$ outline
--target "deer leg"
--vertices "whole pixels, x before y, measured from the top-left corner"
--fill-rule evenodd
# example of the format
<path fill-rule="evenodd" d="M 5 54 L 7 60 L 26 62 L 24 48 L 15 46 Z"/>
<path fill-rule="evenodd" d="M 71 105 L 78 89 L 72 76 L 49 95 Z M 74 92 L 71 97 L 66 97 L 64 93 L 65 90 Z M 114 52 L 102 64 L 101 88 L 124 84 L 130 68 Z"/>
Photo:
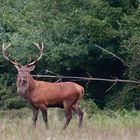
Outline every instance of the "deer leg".
<path fill-rule="evenodd" d="M 41 109 L 42 114 L 45 124 L 47 130 L 48 128 L 48 116 L 47 109 Z"/>
<path fill-rule="evenodd" d="M 66 118 L 66 119 L 63 129 L 66 129 L 69 123 L 72 118 L 72 113 L 70 108 L 69 110 L 65 110 Z"/>
<path fill-rule="evenodd" d="M 80 105 L 76 105 L 72 107 L 72 110 L 76 113 L 78 114 L 79 118 L 79 122 L 78 127 L 81 128 L 83 119 L 83 113 L 80 107 L 78 106 Z"/>
<path fill-rule="evenodd" d="M 72 118 L 72 110 L 71 112 L 72 106 L 75 101 L 71 100 L 73 101 L 65 101 L 63 102 L 65 114 L 66 115 L 66 119 L 63 129 L 66 129 L 69 123 Z"/>
<path fill-rule="evenodd" d="M 34 129 L 36 127 L 36 123 L 38 115 L 39 109 L 35 107 L 33 107 L 33 118 L 32 116 L 33 124 Z"/>

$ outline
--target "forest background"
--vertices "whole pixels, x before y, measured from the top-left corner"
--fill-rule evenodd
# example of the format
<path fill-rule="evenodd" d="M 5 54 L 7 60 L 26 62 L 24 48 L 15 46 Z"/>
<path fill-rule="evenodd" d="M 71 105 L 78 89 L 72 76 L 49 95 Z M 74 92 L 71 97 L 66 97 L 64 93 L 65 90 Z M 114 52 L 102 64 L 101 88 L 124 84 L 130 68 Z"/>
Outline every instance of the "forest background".
<path fill-rule="evenodd" d="M 39 52 L 33 46 L 33 42 L 43 42 L 45 47 L 43 57 L 32 74 L 46 74 L 47 70 L 52 71 L 60 75 L 75 76 L 82 76 L 86 77 L 91 76 L 101 78 L 107 78 L 111 79 L 116 78 L 123 79 L 140 80 L 140 5 L 139 0 L 61 0 L 4 0 L 0 0 L 0 39 L 1 49 L 3 43 L 7 44 L 11 42 L 13 47 L 9 48 L 10 58 L 15 59 L 22 64 L 26 64 L 30 59 L 30 58 L 35 59 Z M 113 84 L 109 82 L 93 81 L 88 82 L 86 81 L 73 81 L 84 86 L 86 90 L 84 99 L 93 103 L 95 102 L 99 108 L 117 109 L 140 110 L 140 88 L 138 84 L 118 83 L 107 92 L 105 91 Z M 19 109 L 28 106 L 27 102 L 16 94 L 16 79 L 17 71 L 10 63 L 5 61 L 1 52 L 0 54 L 0 109 Z M 96 44 L 115 54 L 121 58 L 126 63 L 123 63 L 118 59 L 95 47 Z M 43 78 L 39 79 L 54 82 L 58 79 Z M 62 79 L 62 81 L 66 81 L 69 79 Z"/>

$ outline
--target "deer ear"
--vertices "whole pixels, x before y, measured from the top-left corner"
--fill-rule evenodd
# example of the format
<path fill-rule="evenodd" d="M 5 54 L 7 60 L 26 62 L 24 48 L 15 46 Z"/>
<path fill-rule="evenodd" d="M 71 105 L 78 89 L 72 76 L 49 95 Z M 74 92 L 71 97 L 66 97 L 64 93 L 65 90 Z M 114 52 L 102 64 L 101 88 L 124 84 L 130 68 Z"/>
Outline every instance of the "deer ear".
<path fill-rule="evenodd" d="M 33 71 L 35 69 L 35 65 L 31 66 L 30 67 L 30 71 Z"/>
<path fill-rule="evenodd" d="M 27 64 L 26 68 L 28 68 L 28 71 L 33 71 L 35 69 L 35 65 L 31 66 L 28 66 Z"/>

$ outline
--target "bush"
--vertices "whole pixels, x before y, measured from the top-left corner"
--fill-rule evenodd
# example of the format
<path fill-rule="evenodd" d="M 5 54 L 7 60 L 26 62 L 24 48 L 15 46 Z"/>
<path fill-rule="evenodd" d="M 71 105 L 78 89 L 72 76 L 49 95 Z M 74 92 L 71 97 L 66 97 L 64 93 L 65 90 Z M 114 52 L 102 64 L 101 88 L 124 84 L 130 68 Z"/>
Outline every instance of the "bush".
<path fill-rule="evenodd" d="M 14 98 L 10 98 L 5 101 L 4 106 L 6 109 L 14 109 L 12 108 L 17 109 L 23 108 L 27 106 L 27 104 L 24 99 L 23 99 L 20 97 L 12 97 Z"/>
<path fill-rule="evenodd" d="M 81 106 L 84 112 L 87 114 L 88 118 L 89 118 L 94 114 L 99 111 L 99 109 L 95 103 L 94 100 L 90 99 L 86 99 L 88 100 L 84 100 L 81 102 Z"/>

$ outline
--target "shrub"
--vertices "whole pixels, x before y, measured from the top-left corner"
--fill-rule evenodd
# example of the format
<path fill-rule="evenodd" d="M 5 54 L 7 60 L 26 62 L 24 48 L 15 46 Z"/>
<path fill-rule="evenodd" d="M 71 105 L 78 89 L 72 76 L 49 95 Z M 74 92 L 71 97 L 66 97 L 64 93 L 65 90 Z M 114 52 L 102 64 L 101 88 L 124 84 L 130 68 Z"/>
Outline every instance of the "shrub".
<path fill-rule="evenodd" d="M 95 113 L 99 111 L 99 109 L 95 103 L 94 100 L 90 99 L 86 99 L 88 100 L 83 100 L 81 103 L 81 107 L 82 107 L 84 112 L 87 113 L 88 118 L 89 118 Z"/>
<path fill-rule="evenodd" d="M 5 108 L 10 109 L 14 109 L 12 108 L 17 109 L 23 108 L 27 106 L 27 104 L 23 98 L 22 100 L 22 98 L 17 96 L 17 97 L 10 98 L 5 101 L 4 106 Z"/>

